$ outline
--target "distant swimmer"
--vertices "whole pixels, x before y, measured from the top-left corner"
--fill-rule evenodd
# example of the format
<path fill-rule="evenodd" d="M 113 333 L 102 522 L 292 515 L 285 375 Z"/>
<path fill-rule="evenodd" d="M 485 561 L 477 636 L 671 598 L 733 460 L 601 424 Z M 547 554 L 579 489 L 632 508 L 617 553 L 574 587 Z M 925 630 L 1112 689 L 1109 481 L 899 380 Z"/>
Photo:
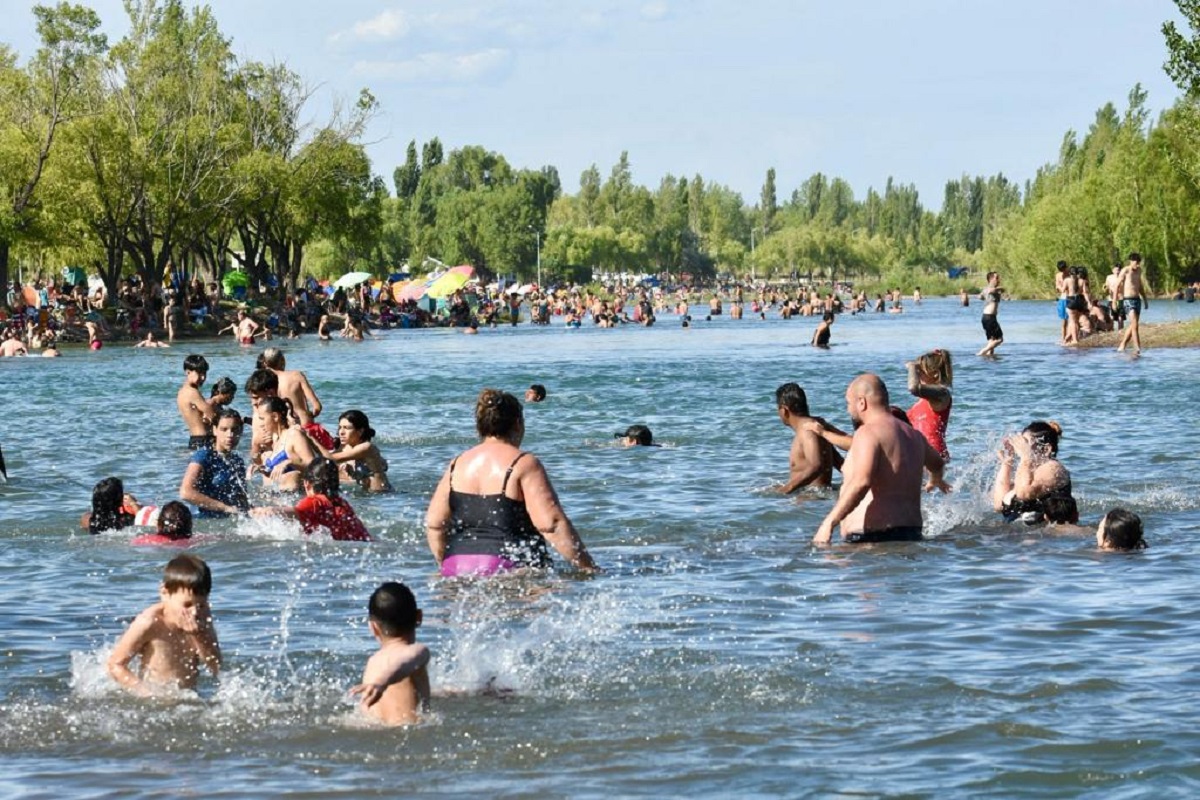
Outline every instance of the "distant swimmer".
<path fill-rule="evenodd" d="M 207 668 L 214 677 L 220 672 L 221 654 L 209 606 L 212 578 L 208 565 L 200 557 L 187 554 L 174 557 L 167 565 L 159 591 L 159 601 L 139 614 L 117 642 L 107 663 L 107 671 L 119 684 L 142 698 L 175 690 L 196 688 L 201 668 Z M 139 663 L 137 674 L 129 667 L 136 658 Z"/>
<path fill-rule="evenodd" d="M 199 388 L 205 383 L 209 368 L 208 362 L 202 355 L 192 354 L 184 358 L 183 367 L 185 378 L 177 394 L 177 407 L 188 430 L 189 436 L 188 448 L 193 451 L 213 445 L 212 424 L 215 420 L 216 414 L 211 404 L 203 398 Z"/>
<path fill-rule="evenodd" d="M 656 447 L 661 446 L 654 443 L 653 436 L 651 429 L 644 425 L 636 424 L 628 427 L 625 431 L 614 434 L 614 438 L 621 439 L 622 446 L 627 447 L 643 446 L 646 447 Z"/>
<path fill-rule="evenodd" d="M 25 345 L 12 330 L 5 333 L 3 341 L 0 341 L 0 357 L 9 357 L 28 356 L 28 351 Z"/>
<path fill-rule="evenodd" d="M 536 383 L 529 386 L 525 393 L 525 401 L 534 403 L 541 402 L 546 399 L 547 393 L 546 387 L 542 384 Z"/>
<path fill-rule="evenodd" d="M 819 544 L 831 542 L 834 527 L 840 524 L 843 539 L 849 543 L 916 541 L 923 539 L 921 504 L 923 471 L 928 468 L 935 482 L 940 483 L 943 464 L 941 457 L 930 447 L 920 432 L 893 416 L 886 386 L 877 375 L 865 373 L 853 379 L 846 392 L 847 409 L 856 428 L 842 469 L 843 481 L 837 501 L 814 535 L 813 542 Z"/>
<path fill-rule="evenodd" d="M 831 486 L 833 469 L 835 465 L 834 451 L 832 445 L 819 435 L 803 427 L 811 419 L 806 395 L 802 387 L 793 382 L 780 385 L 775 392 L 777 413 L 782 423 L 793 430 L 794 434 L 789 453 L 789 478 L 779 489 L 786 494 L 808 485 Z"/>
<path fill-rule="evenodd" d="M 1000 276 L 998 272 L 993 271 L 987 273 L 987 285 L 981 293 L 980 298 L 985 304 L 982 312 L 981 323 L 987 339 L 987 344 L 976 354 L 980 356 L 992 356 L 996 348 L 1003 343 L 1003 332 L 997 320 L 998 308 L 1005 290 L 1000 285 Z"/>
<path fill-rule="evenodd" d="M 835 318 L 835 314 L 831 311 L 825 311 L 822 316 L 822 320 L 817 327 L 810 342 L 811 346 L 828 349 L 831 335 L 831 328 Z"/>
<path fill-rule="evenodd" d="M 970 299 L 967 291 L 964 287 L 960 293 L 960 302 L 963 307 L 969 307 L 970 303 Z"/>
<path fill-rule="evenodd" d="M 157 340 L 153 331 L 148 331 L 146 337 L 135 344 L 133 347 L 138 348 L 169 348 L 171 345 Z"/>
<path fill-rule="evenodd" d="M 237 313 L 237 317 L 235 322 L 218 331 L 218 335 L 227 331 L 232 331 L 239 344 L 246 346 L 253 345 L 255 337 L 263 334 L 261 327 L 257 322 L 248 316 L 245 310 L 239 309 Z"/>
<path fill-rule="evenodd" d="M 83 514 L 80 520 L 80 527 L 87 530 L 90 534 L 99 534 L 112 530 L 120 530 L 135 524 L 135 516 L 139 508 L 135 498 L 125 492 L 122 481 L 115 476 L 100 480 L 93 488 L 91 510 Z"/>
<path fill-rule="evenodd" d="M 189 508 L 181 501 L 171 501 L 164 504 L 157 514 L 155 532 L 142 534 L 132 539 L 130 544 L 137 546 L 156 545 L 167 545 L 186 546 L 191 543 L 193 532 L 193 516 Z"/>

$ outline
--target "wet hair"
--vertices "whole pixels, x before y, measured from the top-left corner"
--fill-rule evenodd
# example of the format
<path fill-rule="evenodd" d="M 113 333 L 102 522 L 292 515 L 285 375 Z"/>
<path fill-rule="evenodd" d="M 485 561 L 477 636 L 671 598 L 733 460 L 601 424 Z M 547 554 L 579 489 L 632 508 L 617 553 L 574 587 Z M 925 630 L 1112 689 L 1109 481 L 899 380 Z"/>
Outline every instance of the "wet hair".
<path fill-rule="evenodd" d="M 214 397 L 218 395 L 227 395 L 232 396 L 236 394 L 236 385 L 230 377 L 221 377 L 212 387 L 210 397 Z"/>
<path fill-rule="evenodd" d="M 383 635 L 393 637 L 412 631 L 417 627 L 418 609 L 414 595 L 408 587 L 399 582 L 386 582 L 377 588 L 370 597 L 368 604 L 368 612 L 371 619 L 375 621 Z"/>
<path fill-rule="evenodd" d="M 495 389 L 487 388 L 480 392 L 476 405 L 476 430 L 481 437 L 495 437 L 503 439 L 510 437 L 517 427 L 523 420 L 523 407 L 516 397 L 509 393 Z"/>
<path fill-rule="evenodd" d="M 191 538 L 193 531 L 193 518 L 190 509 L 180 501 L 170 501 L 162 506 L 159 512 L 157 531 L 159 535 L 174 539 L 184 539 Z"/>
<path fill-rule="evenodd" d="M 1105 526 L 1104 537 L 1105 543 L 1115 549 L 1130 551 L 1144 549 L 1147 545 L 1143 537 L 1144 533 L 1142 520 L 1138 515 L 1123 508 L 1113 508 L 1102 518 L 1107 521 Z"/>
<path fill-rule="evenodd" d="M 917 364 L 920 370 L 927 374 L 935 376 L 940 384 L 947 386 L 951 386 L 953 382 L 953 371 L 951 353 L 943 349 L 936 349 L 918 357 Z"/>
<path fill-rule="evenodd" d="M 316 457 L 304 470 L 303 480 L 312 486 L 315 493 L 332 497 L 338 497 L 340 492 L 338 467 L 336 463 L 329 459 L 322 457 Z"/>
<path fill-rule="evenodd" d="M 267 369 L 260 368 L 255 370 L 249 377 L 245 385 L 245 389 L 248 394 L 266 394 L 278 391 L 278 376 L 273 372 Z"/>
<path fill-rule="evenodd" d="M 640 446 L 649 446 L 653 445 L 653 436 L 651 431 L 647 426 L 638 424 L 630 426 L 622 433 L 616 435 L 622 438 L 628 439 L 632 439 Z"/>
<path fill-rule="evenodd" d="M 778 387 L 775 392 L 776 407 L 787 408 L 791 413 L 801 416 L 810 416 L 807 398 L 803 388 L 794 382 L 789 382 Z"/>
<path fill-rule="evenodd" d="M 206 374 L 209 370 L 209 365 L 206 359 L 202 355 L 192 354 L 184 358 L 183 367 L 184 372 L 193 371 L 201 372 Z"/>
<path fill-rule="evenodd" d="M 1129 261 L 1137 263 L 1141 263 L 1142 257 L 1140 253 L 1135 251 L 1130 253 L 1128 257 Z"/>
<path fill-rule="evenodd" d="M 264 408 L 268 414 L 280 414 L 285 423 L 294 415 L 294 411 L 291 401 L 286 398 L 276 396 L 268 399 L 265 403 Z"/>
<path fill-rule="evenodd" d="M 221 411 L 214 422 L 213 428 L 215 429 L 223 419 L 233 419 L 236 423 L 236 428 L 239 433 L 243 430 L 244 422 L 240 413 L 233 409 L 227 408 Z"/>
<path fill-rule="evenodd" d="M 339 420 L 344 420 L 350 423 L 353 428 L 361 432 L 362 438 L 366 441 L 371 441 L 376 434 L 375 430 L 369 426 L 369 421 L 367 415 L 360 410 L 354 409 L 347 411 L 340 415 Z"/>
<path fill-rule="evenodd" d="M 258 362 L 259 368 L 265 368 L 275 370 L 281 370 L 285 368 L 285 359 L 283 351 L 279 348 L 275 347 L 271 347 L 265 349 L 259 357 Z"/>
<path fill-rule="evenodd" d="M 1058 260 L 1056 267 L 1057 271 L 1065 271 L 1068 267 L 1068 263 L 1064 260 Z"/>
<path fill-rule="evenodd" d="M 1034 444 L 1046 447 L 1052 457 L 1057 455 L 1059 441 L 1062 435 L 1062 428 L 1056 421 L 1033 421 L 1022 432 L 1029 434 Z"/>
<path fill-rule="evenodd" d="M 1079 518 L 1076 500 L 1072 496 L 1050 495 L 1041 499 L 1042 514 L 1046 522 L 1057 524 L 1076 524 Z"/>
<path fill-rule="evenodd" d="M 544 385 L 536 383 L 530 385 L 529 389 L 533 392 L 534 398 L 538 401 L 545 399 L 547 393 Z"/>
<path fill-rule="evenodd" d="M 168 564 L 164 571 L 162 586 L 169 594 L 182 590 L 189 590 L 198 595 L 207 597 L 211 593 L 212 583 L 212 577 L 210 569 L 204 560 L 195 555 L 185 554 L 174 557 Z"/>
<path fill-rule="evenodd" d="M 132 524 L 134 516 L 124 511 L 124 489 L 122 481 L 115 477 L 108 477 L 98 482 L 93 489 L 92 498 L 92 509 L 88 527 L 89 533 L 97 534 L 110 530 L 119 530 Z"/>

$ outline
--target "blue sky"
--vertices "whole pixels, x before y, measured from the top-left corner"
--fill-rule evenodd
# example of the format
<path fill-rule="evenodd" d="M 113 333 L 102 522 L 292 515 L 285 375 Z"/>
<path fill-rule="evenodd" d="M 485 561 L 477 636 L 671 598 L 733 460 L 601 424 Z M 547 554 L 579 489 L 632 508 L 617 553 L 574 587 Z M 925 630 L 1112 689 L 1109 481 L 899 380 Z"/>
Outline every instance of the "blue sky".
<path fill-rule="evenodd" d="M 497 151 L 517 167 L 557 166 L 567 192 L 577 191 L 579 174 L 594 162 L 605 177 L 623 150 L 628 150 L 635 181 L 654 188 L 664 174 L 703 176 L 741 192 L 748 205 L 756 205 L 767 168 L 775 167 L 780 201 L 814 171 L 847 179 L 861 200 L 869 185 L 881 189 L 888 177 L 916 185 L 927 208 L 938 209 L 946 179 L 999 172 L 1022 182 L 1055 157 L 1066 130 L 1086 131 L 1098 107 L 1111 100 L 1121 109 L 1133 84 L 1141 82 L 1156 113 L 1179 95 L 1161 69 L 1165 56 L 1160 24 L 1179 15 L 1171 0 L 631 0 L 528 0 L 404 2 L 281 0 L 213 0 L 210 5 L 239 57 L 285 62 L 317 88 L 311 113 L 319 122 L 339 98 L 349 103 L 368 86 L 383 106 L 367 137 L 375 170 L 389 181 L 409 142 L 439 136 L 447 150 L 472 143 Z M 1 39 L 27 56 L 37 45 L 30 3 L 0 0 Z M 114 42 L 126 29 L 121 0 L 91 1 Z"/>

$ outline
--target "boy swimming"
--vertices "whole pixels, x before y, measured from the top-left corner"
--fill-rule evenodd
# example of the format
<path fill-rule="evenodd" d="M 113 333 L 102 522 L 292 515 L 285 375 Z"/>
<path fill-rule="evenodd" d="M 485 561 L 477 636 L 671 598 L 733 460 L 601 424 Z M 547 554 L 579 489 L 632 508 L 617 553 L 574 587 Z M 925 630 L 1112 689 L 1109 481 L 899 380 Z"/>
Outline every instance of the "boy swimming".
<path fill-rule="evenodd" d="M 1143 523 L 1138 515 L 1122 508 L 1113 508 L 1102 518 L 1096 531 L 1097 546 L 1104 551 L 1130 552 L 1145 549 L 1147 545 L 1143 537 Z"/>
<path fill-rule="evenodd" d="M 207 564 L 197 556 L 188 554 L 175 557 L 167 564 L 159 591 L 160 601 L 139 614 L 115 645 L 107 664 L 108 672 L 117 682 L 139 696 L 147 697 L 172 689 L 195 689 L 202 664 L 216 677 L 221 666 L 221 654 L 208 603 L 212 582 L 211 572 Z M 128 665 L 135 657 L 140 660 L 138 672 L 134 673 Z"/>
<path fill-rule="evenodd" d="M 383 583 L 371 596 L 368 605 L 370 630 L 380 644 L 380 649 L 367 661 L 361 683 L 351 689 L 351 694 L 361 696 L 362 710 L 387 725 L 405 725 L 419 723 L 421 714 L 428 711 L 430 690 L 426 666 L 429 660 L 429 649 L 416 641 L 415 633 L 422 621 L 422 614 L 411 591 L 403 584 L 395 582 Z"/>

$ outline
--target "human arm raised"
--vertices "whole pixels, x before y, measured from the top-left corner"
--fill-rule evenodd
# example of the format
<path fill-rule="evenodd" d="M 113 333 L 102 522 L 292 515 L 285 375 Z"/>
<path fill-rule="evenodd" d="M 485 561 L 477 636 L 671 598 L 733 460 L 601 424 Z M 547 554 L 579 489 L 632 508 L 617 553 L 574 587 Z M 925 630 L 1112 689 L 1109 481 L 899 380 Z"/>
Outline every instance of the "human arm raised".
<path fill-rule="evenodd" d="M 906 362 L 908 391 L 913 395 L 928 400 L 935 411 L 942 411 L 949 405 L 951 398 L 951 392 L 947 387 L 940 385 L 923 383 L 920 378 L 918 364 L 914 361 Z"/>

